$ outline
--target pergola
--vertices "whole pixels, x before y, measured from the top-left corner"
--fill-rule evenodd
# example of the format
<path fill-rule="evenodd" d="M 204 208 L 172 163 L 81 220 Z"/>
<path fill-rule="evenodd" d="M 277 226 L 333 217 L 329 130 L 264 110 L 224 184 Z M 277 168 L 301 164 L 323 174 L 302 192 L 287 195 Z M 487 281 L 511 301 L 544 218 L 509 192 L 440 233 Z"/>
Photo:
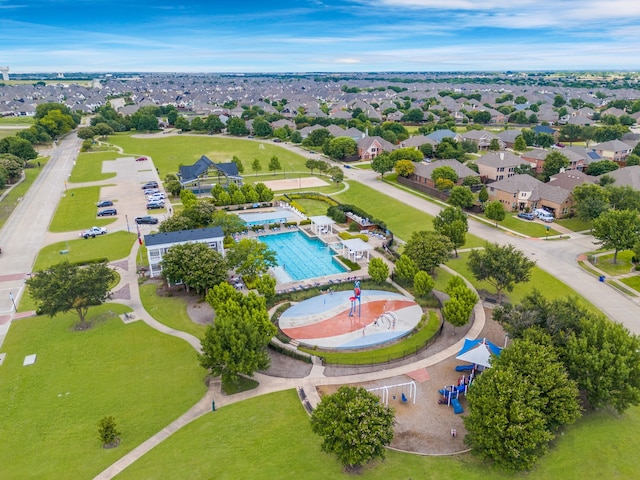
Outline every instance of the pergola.
<path fill-rule="evenodd" d="M 312 230 L 317 236 L 321 236 L 323 234 L 333 234 L 333 224 L 335 224 L 335 221 L 327 216 L 324 215 L 320 216 L 313 216 L 308 218 L 311 220 Z"/>
<path fill-rule="evenodd" d="M 366 256 L 366 260 L 369 261 L 369 252 L 373 247 L 359 238 L 353 238 L 355 239 L 341 240 L 340 242 L 343 248 L 343 256 L 357 262 L 361 260 Z"/>

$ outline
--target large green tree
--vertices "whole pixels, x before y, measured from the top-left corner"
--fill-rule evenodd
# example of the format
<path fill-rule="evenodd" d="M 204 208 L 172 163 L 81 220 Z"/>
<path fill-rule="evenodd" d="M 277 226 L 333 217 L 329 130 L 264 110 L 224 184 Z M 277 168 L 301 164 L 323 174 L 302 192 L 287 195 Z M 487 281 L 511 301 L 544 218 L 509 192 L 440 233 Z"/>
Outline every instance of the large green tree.
<path fill-rule="evenodd" d="M 404 252 L 414 263 L 418 269 L 432 273 L 438 264 L 445 263 L 454 247 L 451 241 L 445 236 L 436 232 L 430 231 L 414 231 L 405 246 Z"/>
<path fill-rule="evenodd" d="M 395 267 L 393 273 L 394 279 L 402 283 L 409 282 L 413 282 L 414 277 L 418 270 L 415 264 L 406 254 L 402 254 L 395 263 Z"/>
<path fill-rule="evenodd" d="M 356 141 L 349 137 L 338 137 L 330 140 L 323 149 L 325 154 L 334 159 L 340 160 L 346 157 L 357 155 L 357 145 Z"/>
<path fill-rule="evenodd" d="M 25 163 L 29 160 L 37 158 L 38 155 L 30 142 L 22 138 L 15 136 L 9 136 L 0 140 L 0 154 L 5 154 L 5 153 L 14 155 L 19 158 Z"/>
<path fill-rule="evenodd" d="M 253 120 L 252 127 L 253 131 L 257 137 L 267 137 L 273 135 L 273 130 L 270 124 L 264 118 L 258 117 Z"/>
<path fill-rule="evenodd" d="M 311 427 L 314 432 L 322 437 L 322 449 L 326 452 L 336 454 L 343 465 L 353 468 L 359 467 L 374 459 L 383 459 L 385 455 L 385 447 L 391 443 L 394 433 L 395 414 L 393 409 L 383 405 L 380 398 L 361 387 L 341 386 L 335 394 L 324 396 L 311 416 Z"/>
<path fill-rule="evenodd" d="M 387 278 L 389 274 L 389 268 L 387 264 L 382 259 L 378 258 L 373 258 L 369 261 L 367 273 L 371 278 L 374 283 L 383 284 Z"/>
<path fill-rule="evenodd" d="M 392 158 L 386 152 L 377 156 L 372 160 L 371 165 L 372 169 L 383 177 L 385 173 L 392 171 L 394 167 L 394 162 Z"/>
<path fill-rule="evenodd" d="M 468 230 L 468 223 L 467 216 L 459 207 L 451 206 L 443 209 L 433 220 L 434 231 L 447 237 L 453 244 L 456 257 L 458 256 L 457 248 L 461 247 L 466 242 L 466 233 Z"/>
<path fill-rule="evenodd" d="M 235 117 L 228 120 L 227 125 L 227 131 L 230 135 L 239 136 L 248 135 L 248 130 L 246 124 L 244 120 L 240 118 Z"/>
<path fill-rule="evenodd" d="M 593 223 L 593 236 L 597 239 L 600 246 L 606 249 L 614 249 L 613 263 L 617 264 L 617 255 L 619 251 L 633 248 L 640 234 L 640 218 L 637 211 L 627 210 L 610 210 L 601 214 Z"/>
<path fill-rule="evenodd" d="M 575 205 L 577 216 L 582 220 L 587 221 L 591 221 L 597 218 L 603 213 L 609 209 L 609 203 L 607 190 L 593 183 L 585 183 L 575 187 L 573 191 L 573 197 L 575 201 Z"/>
<path fill-rule="evenodd" d="M 236 269 L 237 273 L 255 278 L 255 276 L 266 273 L 269 267 L 277 265 L 276 253 L 265 244 L 255 239 L 243 238 L 238 242 L 231 246 L 227 251 L 226 259 L 229 267 Z"/>
<path fill-rule="evenodd" d="M 469 208 L 474 204 L 475 200 L 474 196 L 470 188 L 466 186 L 456 186 L 451 189 L 449 197 L 447 200 L 447 202 L 455 207 L 464 208 Z"/>
<path fill-rule="evenodd" d="M 270 159 L 268 166 L 268 169 L 273 172 L 275 176 L 276 172 L 282 168 L 279 160 L 277 156 L 273 155 Z"/>
<path fill-rule="evenodd" d="M 250 291 L 247 296 L 237 292 L 230 285 L 223 283 L 209 291 L 207 299 L 214 309 L 216 314 L 214 324 L 209 326 L 201 342 L 202 352 L 199 357 L 201 365 L 216 376 L 220 375 L 224 386 L 237 383 L 240 375 L 252 376 L 255 371 L 268 368 L 270 360 L 267 350 L 267 345 L 277 330 L 269 318 L 264 298 Z"/>
<path fill-rule="evenodd" d="M 475 249 L 470 252 L 467 263 L 471 272 L 478 281 L 486 280 L 490 284 L 497 290 L 498 300 L 502 301 L 502 294 L 504 290 L 511 292 L 516 284 L 526 282 L 530 279 L 531 271 L 535 265 L 535 262 L 528 259 L 523 252 L 517 249 L 512 244 L 500 245 L 496 243 L 486 243 L 483 250 Z"/>
<path fill-rule="evenodd" d="M 206 243 L 195 243 L 177 244 L 169 248 L 163 256 L 162 263 L 162 277 L 172 283 L 183 282 L 187 289 L 194 288 L 199 295 L 222 282 L 226 279 L 227 269 L 225 261 L 220 253 L 210 248 Z"/>
<path fill-rule="evenodd" d="M 468 394 L 469 412 L 464 421 L 468 434 L 464 441 L 481 455 L 492 460 L 501 467 L 509 471 L 530 470 L 537 460 L 546 453 L 559 427 L 575 422 L 580 416 L 577 387 L 568 377 L 563 365 L 558 359 L 555 350 L 542 335 L 533 335 L 524 339 L 516 340 L 491 362 L 493 366 L 476 379 Z"/>
<path fill-rule="evenodd" d="M 545 181 L 548 181 L 550 177 L 556 174 L 561 171 L 561 169 L 568 167 L 570 163 L 568 158 L 557 150 L 548 154 L 545 158 L 543 166 L 542 172 L 545 177 Z"/>
<path fill-rule="evenodd" d="M 485 214 L 488 219 L 495 221 L 495 225 L 497 228 L 498 222 L 503 221 L 506 215 L 506 212 L 503 205 L 500 201 L 493 201 L 485 204 Z"/>
<path fill-rule="evenodd" d="M 90 307 L 100 305 L 108 299 L 111 286 L 117 277 L 115 271 L 109 267 L 106 261 L 83 266 L 76 265 L 64 262 L 52 266 L 45 270 L 36 272 L 26 283 L 29 288 L 30 294 L 36 303 L 38 310 L 42 313 L 53 317 L 59 313 L 64 313 L 74 310 L 78 316 L 80 321 L 78 327 L 82 329 L 88 328 L 89 324 L 86 319 L 87 314 Z"/>

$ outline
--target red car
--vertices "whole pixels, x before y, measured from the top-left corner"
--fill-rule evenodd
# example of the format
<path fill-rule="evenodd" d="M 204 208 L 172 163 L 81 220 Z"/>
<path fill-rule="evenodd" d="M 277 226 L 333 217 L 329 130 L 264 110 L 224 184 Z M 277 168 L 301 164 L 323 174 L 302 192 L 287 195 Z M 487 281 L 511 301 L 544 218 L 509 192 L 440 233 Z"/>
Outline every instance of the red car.
<path fill-rule="evenodd" d="M 143 157 L 145 156 L 136 158 L 136 161 L 146 161 L 147 159 L 147 157 Z"/>

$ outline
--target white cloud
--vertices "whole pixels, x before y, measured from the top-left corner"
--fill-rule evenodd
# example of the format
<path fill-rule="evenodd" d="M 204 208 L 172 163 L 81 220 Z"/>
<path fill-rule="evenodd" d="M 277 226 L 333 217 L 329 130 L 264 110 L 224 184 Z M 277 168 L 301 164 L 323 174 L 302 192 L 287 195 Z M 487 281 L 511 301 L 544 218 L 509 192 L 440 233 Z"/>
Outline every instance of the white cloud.
<path fill-rule="evenodd" d="M 352 58 L 341 58 L 335 60 L 335 63 L 342 64 L 357 64 L 361 63 L 361 60 Z"/>

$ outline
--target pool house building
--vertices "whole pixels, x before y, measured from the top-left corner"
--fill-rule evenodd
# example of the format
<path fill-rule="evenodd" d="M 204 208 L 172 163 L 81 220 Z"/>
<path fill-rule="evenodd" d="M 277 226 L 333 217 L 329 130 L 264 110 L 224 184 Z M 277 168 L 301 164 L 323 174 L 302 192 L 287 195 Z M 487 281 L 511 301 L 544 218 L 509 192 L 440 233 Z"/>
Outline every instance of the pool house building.
<path fill-rule="evenodd" d="M 222 228 L 218 227 L 212 227 L 210 228 L 204 228 L 152 234 L 144 236 L 144 242 L 147 248 L 147 253 L 149 265 L 149 273 L 151 277 L 159 277 L 162 270 L 161 262 L 163 256 L 171 246 L 180 244 L 193 243 L 205 243 L 211 248 L 224 255 L 224 249 L 223 245 L 224 235 Z"/>

